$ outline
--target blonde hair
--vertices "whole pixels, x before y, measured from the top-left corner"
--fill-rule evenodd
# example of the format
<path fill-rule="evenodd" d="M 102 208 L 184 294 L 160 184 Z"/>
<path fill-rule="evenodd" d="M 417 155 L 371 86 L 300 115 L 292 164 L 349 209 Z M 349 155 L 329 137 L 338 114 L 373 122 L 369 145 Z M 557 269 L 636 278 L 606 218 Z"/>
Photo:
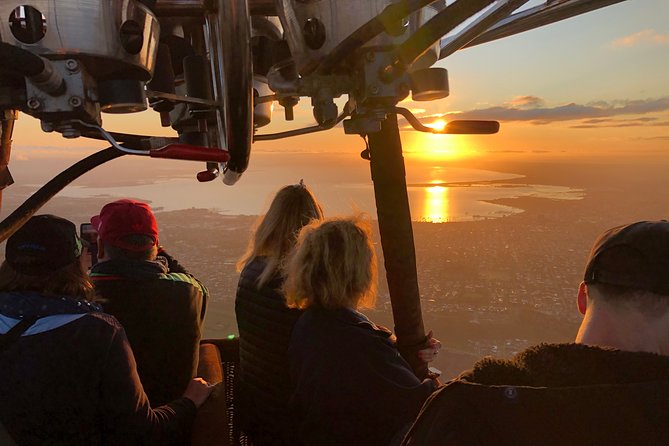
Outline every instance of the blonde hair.
<path fill-rule="evenodd" d="M 377 270 L 376 255 L 371 239 L 371 231 L 369 222 L 363 220 L 361 216 L 347 218 L 331 219 L 321 222 L 313 222 L 301 231 L 294 251 L 287 264 L 284 289 L 288 306 L 295 308 L 306 308 L 314 306 L 332 310 L 342 308 L 372 308 L 375 302 L 377 287 Z"/>
<path fill-rule="evenodd" d="M 245 253 L 236 265 L 239 272 L 255 258 L 261 256 L 266 257 L 266 265 L 257 282 L 258 289 L 269 281 L 283 265 L 286 257 L 293 247 L 300 229 L 312 221 L 323 219 L 323 213 L 320 205 L 312 193 L 301 180 L 299 184 L 286 186 L 277 192 L 266 214 L 257 221 L 255 229 Z"/>

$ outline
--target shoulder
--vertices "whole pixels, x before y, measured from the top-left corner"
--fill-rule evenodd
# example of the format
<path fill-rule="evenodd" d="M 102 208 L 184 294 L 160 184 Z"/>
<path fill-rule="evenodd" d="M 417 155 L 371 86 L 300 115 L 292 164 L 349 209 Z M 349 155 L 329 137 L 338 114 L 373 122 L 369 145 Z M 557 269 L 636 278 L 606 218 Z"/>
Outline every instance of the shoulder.
<path fill-rule="evenodd" d="M 328 310 L 319 308 L 310 308 L 299 318 L 296 324 L 293 337 L 297 342 L 322 343 L 332 346 L 340 345 L 351 351 L 361 352 L 370 349 L 375 350 L 381 344 L 388 347 L 393 348 L 386 331 L 378 330 L 374 324 L 361 314 L 349 309 Z M 353 345 L 358 347 L 354 349 L 349 349 Z"/>
<path fill-rule="evenodd" d="M 264 257 L 256 257 L 244 266 L 240 274 L 237 292 L 237 304 L 251 304 L 255 303 L 280 308 L 286 308 L 284 295 L 282 290 L 283 278 L 280 274 L 276 274 L 266 283 L 259 287 L 258 280 L 266 266 L 266 261 Z"/>
<path fill-rule="evenodd" d="M 106 330 L 110 332 L 119 332 L 124 330 L 120 323 L 113 315 L 102 312 L 92 312 L 87 314 L 79 320 L 81 324 Z"/>
<path fill-rule="evenodd" d="M 77 345 L 79 349 L 87 345 L 95 346 L 96 349 L 103 349 L 111 344 L 115 342 L 124 342 L 126 336 L 124 328 L 114 316 L 100 312 L 90 312 L 77 319 L 50 332 L 54 337 L 66 339 L 72 345 Z"/>
<path fill-rule="evenodd" d="M 259 277 L 261 276 L 268 264 L 267 258 L 262 256 L 258 256 L 249 261 L 242 269 L 240 273 L 240 280 L 239 285 L 243 288 L 250 288 L 254 289 L 257 288 L 257 282 Z M 284 281 L 281 274 L 277 273 L 263 286 L 263 288 L 274 289 L 280 289 Z"/>
<path fill-rule="evenodd" d="M 153 284 L 158 287 L 163 286 L 173 288 L 182 289 L 184 293 L 192 296 L 197 295 L 207 295 L 208 291 L 204 284 L 189 274 L 183 273 L 170 272 L 163 274 L 153 281 Z"/>
<path fill-rule="evenodd" d="M 456 379 L 434 392 L 429 396 L 410 430 L 406 436 L 402 445 L 428 445 L 455 444 L 487 444 L 492 437 L 486 437 L 486 425 L 481 418 L 481 412 L 490 405 L 490 388 Z M 489 441 L 483 441 L 484 437 Z"/>
<path fill-rule="evenodd" d="M 267 264 L 267 259 L 262 256 L 257 256 L 252 259 L 247 263 L 243 266 L 241 274 L 244 275 L 259 275 L 263 271 Z"/>

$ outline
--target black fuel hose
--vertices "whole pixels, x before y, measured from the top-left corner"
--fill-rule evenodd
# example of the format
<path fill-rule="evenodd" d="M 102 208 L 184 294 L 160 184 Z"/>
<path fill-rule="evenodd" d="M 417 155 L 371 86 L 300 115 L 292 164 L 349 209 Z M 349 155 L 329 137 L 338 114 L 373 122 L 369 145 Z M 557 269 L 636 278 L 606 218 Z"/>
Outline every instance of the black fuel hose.
<path fill-rule="evenodd" d="M 2 66 L 11 68 L 2 68 L 6 71 L 10 71 L 24 76 L 30 79 L 37 88 L 51 95 L 58 96 L 65 92 L 66 85 L 61 75 L 54 67 L 50 61 L 25 49 L 11 45 L 5 42 L 0 42 L 0 61 Z"/>
<path fill-rule="evenodd" d="M 8 216 L 0 223 L 0 243 L 8 238 L 15 232 L 28 220 L 49 200 L 69 184 L 87 172 L 100 165 L 126 154 L 112 147 L 109 147 L 93 154 L 79 161 L 63 171 L 44 185 Z"/>
<path fill-rule="evenodd" d="M 28 77 L 32 77 L 38 75 L 44 71 L 45 67 L 44 60 L 39 56 L 21 48 L 5 42 L 0 42 L 0 60 L 5 68 L 11 67 L 11 70 Z"/>

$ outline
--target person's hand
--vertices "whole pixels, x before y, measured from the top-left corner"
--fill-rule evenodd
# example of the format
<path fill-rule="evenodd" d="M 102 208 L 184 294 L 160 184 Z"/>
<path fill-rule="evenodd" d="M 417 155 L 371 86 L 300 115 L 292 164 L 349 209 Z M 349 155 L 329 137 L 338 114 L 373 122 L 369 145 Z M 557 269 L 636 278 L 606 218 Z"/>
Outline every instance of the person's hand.
<path fill-rule="evenodd" d="M 427 335 L 426 343 L 427 347 L 418 351 L 418 356 L 423 362 L 428 363 L 434 360 L 437 356 L 442 346 L 441 342 L 437 339 L 433 337 L 433 332 L 434 331 L 430 330 Z"/>
<path fill-rule="evenodd" d="M 183 395 L 185 397 L 191 400 L 195 405 L 198 409 L 204 403 L 212 392 L 216 384 L 211 384 L 199 377 L 191 379 Z"/>

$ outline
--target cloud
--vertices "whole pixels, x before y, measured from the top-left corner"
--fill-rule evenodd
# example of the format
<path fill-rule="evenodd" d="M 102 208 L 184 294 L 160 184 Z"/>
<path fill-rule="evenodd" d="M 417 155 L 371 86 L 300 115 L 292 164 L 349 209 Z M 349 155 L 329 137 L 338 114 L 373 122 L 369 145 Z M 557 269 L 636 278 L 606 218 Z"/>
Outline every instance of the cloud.
<path fill-rule="evenodd" d="M 654 122 L 659 118 L 646 117 L 648 118 L 624 119 L 595 119 L 585 120 L 580 124 L 571 126 L 571 128 L 615 128 L 632 127 L 655 126 L 660 127 L 669 126 L 669 121 Z"/>
<path fill-rule="evenodd" d="M 426 109 L 422 108 L 409 108 L 410 111 L 415 115 L 420 115 L 426 112 Z"/>
<path fill-rule="evenodd" d="M 543 125 L 561 121 L 584 120 L 590 120 L 590 122 L 584 122 L 583 125 L 596 125 L 604 121 L 594 122 L 592 120 L 610 119 L 617 116 L 634 115 L 641 115 L 669 111 L 669 96 L 658 98 L 652 98 L 641 100 L 631 100 L 599 101 L 586 104 L 571 103 L 554 107 L 542 107 L 527 109 L 511 105 L 512 101 L 503 105 L 461 112 L 453 112 L 440 116 L 446 120 L 461 119 L 476 119 L 524 122 L 530 122 L 536 125 Z M 638 121 L 636 125 L 647 124 L 657 119 L 653 117 L 644 117 L 645 121 Z"/>
<path fill-rule="evenodd" d="M 526 109 L 533 108 L 538 108 L 544 105 L 545 101 L 541 98 L 534 96 L 526 95 L 528 96 L 517 96 L 510 101 L 504 105 L 510 106 L 516 108 Z"/>
<path fill-rule="evenodd" d="M 598 124 L 616 122 L 620 122 L 619 120 L 617 121 L 611 118 L 600 118 L 596 119 L 590 119 L 583 121 L 583 124 Z M 659 120 L 655 117 L 643 117 L 641 118 L 629 119 L 625 122 L 636 122 L 645 123 Z"/>
<path fill-rule="evenodd" d="M 659 33 L 652 29 L 647 29 L 615 40 L 610 44 L 615 48 L 622 48 L 631 47 L 639 45 L 669 45 L 669 35 Z"/>

